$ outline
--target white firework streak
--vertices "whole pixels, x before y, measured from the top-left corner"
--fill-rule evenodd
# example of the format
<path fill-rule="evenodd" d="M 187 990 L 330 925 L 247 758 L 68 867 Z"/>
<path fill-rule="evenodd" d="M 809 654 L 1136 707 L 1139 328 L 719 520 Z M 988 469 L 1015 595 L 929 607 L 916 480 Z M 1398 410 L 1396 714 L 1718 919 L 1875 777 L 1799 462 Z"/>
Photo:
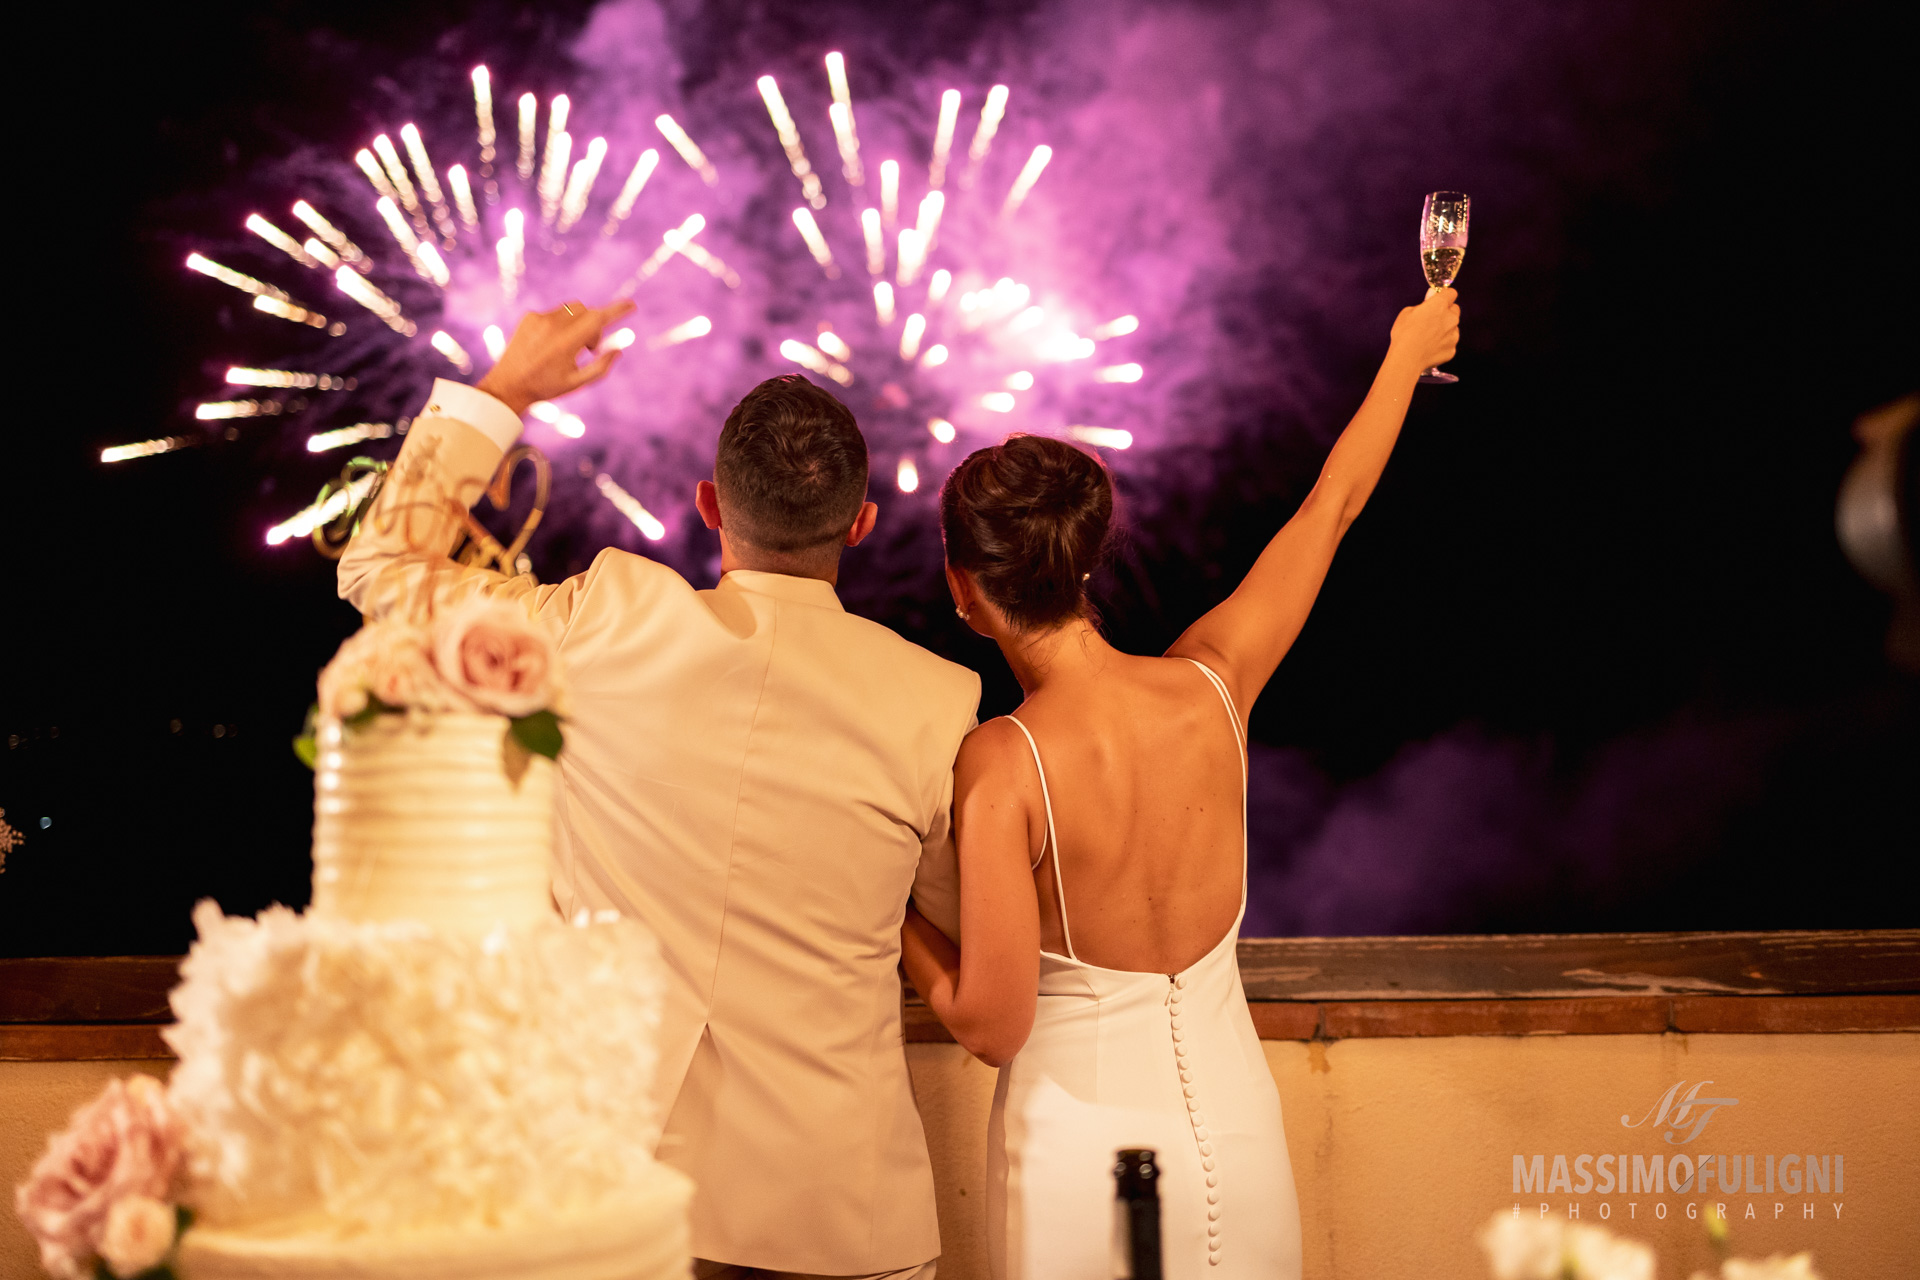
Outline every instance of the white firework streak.
<path fill-rule="evenodd" d="M 1003 190 L 986 190 L 987 164 L 1014 95 L 1002 84 L 969 106 L 959 88 L 942 93 L 930 153 L 909 166 L 882 160 L 878 206 L 866 183 L 843 55 L 835 52 L 825 62 L 832 102 L 824 119 L 806 125 L 836 142 L 846 185 L 834 203 L 807 154 L 800 128 L 771 75 L 756 82 L 779 151 L 802 190 L 784 242 L 812 257 L 830 283 L 865 313 L 868 332 L 771 335 L 782 359 L 843 386 L 879 386 L 881 403 L 895 409 L 914 398 L 900 387 L 922 372 L 942 368 L 938 412 L 924 412 L 879 460 L 902 494 L 918 492 L 946 449 L 968 433 L 999 439 L 1012 427 L 1072 439 L 1097 449 L 1126 449 L 1135 442 L 1125 430 L 1026 412 L 1034 389 L 1129 384 L 1148 376 L 1140 364 L 1101 347 L 1140 328 L 1132 315 L 1070 329 L 1071 304 L 1035 304 L 1032 286 L 1006 277 L 989 282 L 939 230 L 953 202 L 972 202 L 1003 229 L 1039 186 L 1054 150 L 1041 142 Z M 720 288 L 739 288 L 740 275 L 699 238 L 709 223 L 701 212 L 675 220 L 648 191 L 661 150 L 618 156 L 597 135 L 571 167 L 570 98 L 554 94 L 541 140 L 538 97 L 518 95 L 517 131 L 496 135 L 492 75 L 483 65 L 472 70 L 474 114 L 456 134 L 433 145 L 413 121 L 374 136 L 350 161 L 372 187 L 359 186 L 366 207 L 339 210 L 387 233 L 353 240 L 306 198 L 290 206 L 305 240 L 256 213 L 245 228 L 276 252 L 254 258 L 332 278 L 338 295 L 327 310 L 351 316 L 350 326 L 303 305 L 278 285 L 193 254 L 191 269 L 252 296 L 255 311 L 338 337 L 350 327 L 361 340 L 351 364 L 367 373 L 396 359 L 477 373 L 476 349 L 495 360 L 515 322 L 518 293 L 575 239 L 647 241 L 628 222 L 670 226 L 619 294 L 632 295 L 676 256 L 704 270 Z M 365 409 L 343 402 L 336 426 L 300 414 L 333 406 L 295 393 L 355 386 L 346 373 L 243 367 L 236 362 L 229 379 L 279 394 L 200 403 L 200 421 L 241 418 L 287 421 L 311 453 L 401 435 L 407 426 L 354 420 Z M 674 114 L 655 115 L 657 132 L 709 188 L 719 185 L 721 172 Z M 600 493 L 655 541 L 667 528 L 611 476 L 581 461 Z M 106 449 L 103 462 L 155 457 L 217 439 L 182 434 Z M 660 353 L 715 332 L 703 314 L 643 341 L 642 351 Z M 498 301 L 471 326 L 446 315 L 445 295 L 484 289 Z M 576 414 L 535 415 L 556 431 L 541 444 L 563 450 L 586 431 Z M 898 226 L 902 175 L 927 175 L 913 226 Z M 943 191 L 971 109 L 974 115 L 960 186 L 979 193 Z M 321 513 L 313 507 L 274 529 L 269 542 L 286 542 Z M 897 271 L 887 280 L 887 233 L 898 239 Z M 605 161 L 624 179 L 618 188 L 595 182 Z M 420 315 L 438 305 L 442 314 L 416 323 L 390 289 Z M 622 348 L 638 342 L 633 329 L 606 339 Z M 838 261 L 865 262 L 867 273 L 842 273 Z M 434 154 L 458 159 L 437 171 Z M 648 219 L 633 217 L 646 196 Z"/>

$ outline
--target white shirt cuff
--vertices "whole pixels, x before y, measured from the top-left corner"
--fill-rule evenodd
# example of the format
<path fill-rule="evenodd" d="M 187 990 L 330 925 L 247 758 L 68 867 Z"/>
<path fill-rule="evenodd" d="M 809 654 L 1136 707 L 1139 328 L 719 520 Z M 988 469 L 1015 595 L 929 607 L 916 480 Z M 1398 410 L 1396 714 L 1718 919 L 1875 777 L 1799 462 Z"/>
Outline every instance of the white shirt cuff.
<path fill-rule="evenodd" d="M 441 417 L 463 422 L 487 437 L 504 452 L 513 446 L 522 432 L 522 421 L 501 400 L 476 388 L 446 379 L 437 379 L 421 416 Z"/>

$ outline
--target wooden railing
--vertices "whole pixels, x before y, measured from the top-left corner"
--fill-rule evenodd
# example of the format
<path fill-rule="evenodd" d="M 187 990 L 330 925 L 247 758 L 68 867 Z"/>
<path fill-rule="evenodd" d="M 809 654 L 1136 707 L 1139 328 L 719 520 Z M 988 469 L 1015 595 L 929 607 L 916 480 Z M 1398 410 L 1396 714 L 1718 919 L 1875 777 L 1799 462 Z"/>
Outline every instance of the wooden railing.
<path fill-rule="evenodd" d="M 1402 1036 L 1705 1033 L 1810 1033 L 1920 1031 L 1920 930 L 1871 931 L 1245 939 L 1238 948 L 1242 976 L 1256 1028 L 1265 1039 L 1320 1040 Z M 0 1060 L 140 1059 L 169 1057 L 158 1030 L 172 1018 L 165 996 L 177 980 L 178 957 L 0 958 Z M 905 1033 L 909 1041 L 946 1041 L 945 1031 L 916 997 L 908 996 Z"/>
<path fill-rule="evenodd" d="M 1827 1032 L 1920 1030 L 1920 930 L 1244 939 L 1238 947 L 1241 973 L 1256 1028 L 1263 1039 L 1322 1040 L 1374 1037 L 1471 1035 Z M 948 1036 L 924 1005 L 908 1000 L 908 1039 L 939 1040 Z"/>

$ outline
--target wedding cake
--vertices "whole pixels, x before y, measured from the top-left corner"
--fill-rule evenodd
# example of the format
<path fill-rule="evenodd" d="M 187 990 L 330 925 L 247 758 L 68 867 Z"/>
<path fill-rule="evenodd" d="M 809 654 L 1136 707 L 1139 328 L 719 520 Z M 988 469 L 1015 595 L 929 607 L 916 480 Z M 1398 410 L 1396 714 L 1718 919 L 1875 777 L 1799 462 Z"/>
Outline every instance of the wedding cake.
<path fill-rule="evenodd" d="M 557 918 L 548 891 L 560 690 L 551 643 L 511 606 L 479 603 L 422 627 L 374 622 L 346 644 L 324 674 L 309 761 L 315 766 L 314 899 L 304 915 L 276 906 L 253 918 L 228 918 L 210 901 L 194 912 L 198 935 L 170 1001 L 178 1022 L 163 1033 L 180 1060 L 163 1092 L 144 1078 L 116 1085 L 57 1138 L 16 1201 L 52 1273 L 91 1275 L 96 1257 L 115 1276 L 168 1267 L 182 1280 L 283 1279 L 684 1280 L 690 1265 L 685 1218 L 692 1185 L 651 1157 L 661 1124 L 649 1101 L 662 982 L 655 940 L 637 921 Z"/>

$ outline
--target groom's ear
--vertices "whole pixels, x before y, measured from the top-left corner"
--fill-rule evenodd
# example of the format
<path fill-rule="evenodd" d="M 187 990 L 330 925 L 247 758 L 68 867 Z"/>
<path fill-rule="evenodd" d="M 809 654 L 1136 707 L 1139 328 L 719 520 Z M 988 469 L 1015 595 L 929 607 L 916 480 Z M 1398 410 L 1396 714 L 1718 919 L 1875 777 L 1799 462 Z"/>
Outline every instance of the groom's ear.
<path fill-rule="evenodd" d="M 695 498 L 695 506 L 705 526 L 711 530 L 719 530 L 722 526 L 721 515 L 717 495 L 717 489 L 711 480 L 701 480 L 696 483 Z"/>
<path fill-rule="evenodd" d="M 846 540 L 846 546 L 851 547 L 859 545 L 873 530 L 877 521 L 878 507 L 874 502 L 868 501 L 863 504 L 849 530 Z"/>

